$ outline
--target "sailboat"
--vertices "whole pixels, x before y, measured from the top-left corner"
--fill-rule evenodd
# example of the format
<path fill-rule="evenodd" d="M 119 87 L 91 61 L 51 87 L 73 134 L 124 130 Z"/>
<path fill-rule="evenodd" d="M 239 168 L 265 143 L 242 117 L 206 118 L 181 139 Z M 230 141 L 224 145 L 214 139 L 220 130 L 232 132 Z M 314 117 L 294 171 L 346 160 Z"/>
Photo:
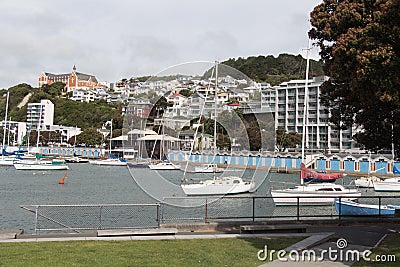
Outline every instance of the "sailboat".
<path fill-rule="evenodd" d="M 111 120 L 106 122 L 106 125 L 109 124 L 111 125 L 110 128 L 110 132 L 109 151 L 109 158 L 102 159 L 96 160 L 89 160 L 89 163 L 93 165 L 108 166 L 127 166 L 127 161 L 117 156 L 114 156 L 111 152 L 111 148 L 112 130 L 112 118 Z"/>
<path fill-rule="evenodd" d="M 39 116 L 38 120 L 37 133 L 37 139 L 36 148 L 37 152 L 34 159 L 24 159 L 17 162 L 13 164 L 16 170 L 68 170 L 69 168 L 67 164 L 64 159 L 58 159 L 53 157 L 49 157 L 43 156 L 39 154 L 39 144 L 40 132 L 42 112 L 43 107 L 41 107 Z M 29 136 L 28 139 L 29 141 Z"/>
<path fill-rule="evenodd" d="M 205 180 L 198 183 L 189 184 L 185 183 L 180 185 L 186 195 L 217 195 L 236 194 L 250 192 L 255 186 L 254 181 L 245 181 L 240 177 L 236 176 L 220 177 L 215 176 L 215 164 L 212 169 L 214 174 L 212 179 Z M 214 161 L 216 156 L 216 147 L 217 149 L 216 139 L 217 131 L 216 133 L 217 107 L 217 99 L 218 77 L 218 61 L 215 64 L 215 88 L 214 93 L 215 97 L 214 106 Z"/>
<path fill-rule="evenodd" d="M 302 178 L 304 182 L 311 182 L 315 183 L 322 182 L 334 182 L 338 179 L 343 177 L 347 175 L 344 173 L 323 173 L 310 170 L 306 167 L 304 163 L 301 163 L 301 180 Z"/>
<path fill-rule="evenodd" d="M 13 166 L 15 159 L 16 161 L 15 155 L 14 157 L 10 156 L 8 156 L 5 147 L 6 134 L 7 120 L 8 113 L 9 97 L 9 92 L 7 89 L 6 104 L 5 115 L 3 123 L 3 136 L 2 151 L 2 155 L 0 159 L 0 166 Z"/>
<path fill-rule="evenodd" d="M 356 189 L 348 189 L 341 185 L 326 182 L 320 183 L 304 183 L 304 179 L 300 179 L 301 183 L 300 185 L 295 186 L 285 189 L 271 190 L 271 194 L 275 205 L 323 205 L 332 204 L 335 197 L 340 197 L 346 200 L 354 200 L 361 196 L 361 192 Z M 307 119 L 308 84 L 309 62 L 309 55 L 310 47 L 307 48 L 307 62 L 306 67 L 305 88 L 304 101 L 303 122 L 302 145 L 302 159 L 304 162 L 305 156 L 306 125 Z"/>
<path fill-rule="evenodd" d="M 79 157 L 75 154 L 76 138 L 77 135 L 75 133 L 74 137 L 73 154 L 73 156 L 71 157 L 66 157 L 65 160 L 67 163 L 87 163 L 90 161 L 87 159 Z"/>
<path fill-rule="evenodd" d="M 150 163 L 148 166 L 151 170 L 180 170 L 181 166 L 173 163 L 164 155 L 161 159 L 161 162 Z M 160 137 L 160 158 L 164 151 L 165 151 L 164 146 L 165 139 L 170 139 L 171 137 L 164 134 L 164 124 L 163 122 L 162 129 L 162 134 Z M 153 153 L 156 146 L 157 141 L 156 139 L 154 145 L 153 149 Z"/>

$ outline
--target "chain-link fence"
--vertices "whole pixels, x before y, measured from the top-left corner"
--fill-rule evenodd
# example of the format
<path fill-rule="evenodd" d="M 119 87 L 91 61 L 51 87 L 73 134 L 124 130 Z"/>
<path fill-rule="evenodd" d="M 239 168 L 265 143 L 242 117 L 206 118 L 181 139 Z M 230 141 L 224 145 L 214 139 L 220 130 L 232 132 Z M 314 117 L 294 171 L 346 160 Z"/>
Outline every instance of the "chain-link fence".
<path fill-rule="evenodd" d="M 154 228 L 160 227 L 160 204 L 94 204 L 92 205 L 23 205 L 20 207 L 35 214 L 35 234 L 39 231 L 60 231 L 79 232 L 87 230 L 116 229 Z"/>
<path fill-rule="evenodd" d="M 88 230 L 113 229 L 158 228 L 161 223 L 215 222 L 244 221 L 287 220 L 290 221 L 330 219 L 337 220 L 352 218 L 349 214 L 338 211 L 333 202 L 325 205 L 303 205 L 302 201 L 316 198 L 312 197 L 301 198 L 296 196 L 297 201 L 289 205 L 276 206 L 273 197 L 227 196 L 223 197 L 172 197 L 163 203 L 151 204 L 107 204 L 85 205 L 23 205 L 22 208 L 35 214 L 35 234 L 39 231 L 67 231 L 78 232 Z M 363 196 L 358 198 L 358 203 L 374 208 L 376 214 L 362 214 L 364 218 L 399 218 L 400 204 L 400 196 Z M 388 205 L 395 205 L 391 214 L 387 214 Z M 347 198 L 340 198 L 341 201 Z"/>
<path fill-rule="evenodd" d="M 190 222 L 203 222 L 240 221 L 283 220 L 307 220 L 336 219 L 351 218 L 352 216 L 344 214 L 340 214 L 335 207 L 333 200 L 323 205 L 305 205 L 301 203 L 306 200 L 318 199 L 321 197 L 279 197 L 283 199 L 296 199 L 292 205 L 288 205 L 276 206 L 272 197 L 253 197 L 228 196 L 224 197 L 186 197 L 168 198 L 168 204 L 163 203 L 161 209 L 161 223 L 167 223 Z M 391 217 L 396 218 L 398 215 L 396 211 L 390 216 L 379 212 L 380 209 L 386 209 L 385 206 L 389 204 L 394 205 L 398 205 L 397 209 L 400 211 L 400 198 L 397 196 L 364 196 L 358 198 L 358 202 L 364 204 L 372 204 L 374 208 L 378 210 L 377 215 L 372 215 L 375 217 Z M 369 218 L 368 214 L 362 214 Z"/>

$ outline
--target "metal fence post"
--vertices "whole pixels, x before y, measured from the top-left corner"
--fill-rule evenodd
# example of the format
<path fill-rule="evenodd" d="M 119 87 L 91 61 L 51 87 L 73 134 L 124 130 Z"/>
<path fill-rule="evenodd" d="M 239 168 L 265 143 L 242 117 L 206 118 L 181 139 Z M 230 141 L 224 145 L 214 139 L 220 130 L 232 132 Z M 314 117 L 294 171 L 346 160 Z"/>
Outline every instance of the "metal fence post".
<path fill-rule="evenodd" d="M 301 220 L 300 219 L 300 197 L 297 197 L 297 221 Z"/>
<path fill-rule="evenodd" d="M 341 207 L 342 209 L 341 200 L 343 198 L 339 197 L 339 222 L 341 219 Z"/>
<path fill-rule="evenodd" d="M 379 209 L 379 218 L 381 215 L 381 196 L 378 197 Z"/>
<path fill-rule="evenodd" d="M 205 201 L 205 218 L 204 219 L 205 223 L 207 223 L 208 213 L 208 198 L 206 198 Z"/>
<path fill-rule="evenodd" d="M 104 228 L 102 226 L 102 210 L 103 206 L 101 205 L 100 204 L 99 215 L 99 229 L 100 229 Z"/>
<path fill-rule="evenodd" d="M 37 234 L 38 219 L 38 206 L 36 206 L 35 209 L 35 234 Z"/>
<path fill-rule="evenodd" d="M 252 220 L 254 223 L 255 219 L 255 197 L 252 197 Z"/>
<path fill-rule="evenodd" d="M 161 204 L 159 203 L 157 203 L 157 220 L 156 218 L 157 222 L 157 228 L 160 228 L 161 221 L 160 218 L 160 208 Z"/>

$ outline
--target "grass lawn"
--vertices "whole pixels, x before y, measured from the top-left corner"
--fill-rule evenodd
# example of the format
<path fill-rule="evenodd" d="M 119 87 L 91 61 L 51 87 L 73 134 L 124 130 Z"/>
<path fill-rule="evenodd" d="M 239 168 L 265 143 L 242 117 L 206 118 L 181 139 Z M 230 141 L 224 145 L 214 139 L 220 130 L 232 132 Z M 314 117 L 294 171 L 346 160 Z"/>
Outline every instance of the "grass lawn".
<path fill-rule="evenodd" d="M 372 250 L 373 253 L 368 257 L 372 260 L 370 262 L 364 261 L 360 261 L 352 266 L 391 266 L 395 267 L 399 266 L 400 262 L 400 234 L 389 234 L 378 247 Z M 379 255 L 380 259 L 388 258 L 388 255 L 395 255 L 395 262 L 392 257 L 390 262 L 388 261 L 384 262 L 380 261 L 380 262 L 375 260 L 377 255 Z"/>
<path fill-rule="evenodd" d="M 265 263 L 258 260 L 256 253 L 267 245 L 269 250 L 273 249 L 277 250 L 285 248 L 301 240 L 303 238 L 293 238 L 275 239 L 265 238 L 243 239 L 233 238 L 229 239 L 202 239 L 180 240 L 134 241 L 68 241 L 64 242 L 0 243 L 0 266 L 71 266 L 257 266 Z"/>

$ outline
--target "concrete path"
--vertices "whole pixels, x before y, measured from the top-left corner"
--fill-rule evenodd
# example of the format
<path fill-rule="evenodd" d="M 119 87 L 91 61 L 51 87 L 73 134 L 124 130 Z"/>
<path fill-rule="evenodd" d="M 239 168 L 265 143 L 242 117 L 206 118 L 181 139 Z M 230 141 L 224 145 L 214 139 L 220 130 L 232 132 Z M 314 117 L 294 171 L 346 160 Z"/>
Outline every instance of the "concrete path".
<path fill-rule="evenodd" d="M 298 267 L 321 266 L 350 266 L 364 256 L 368 258 L 368 252 L 378 245 L 388 233 L 395 231 L 399 231 L 400 226 L 393 224 L 388 225 L 384 224 L 380 224 L 376 226 L 344 226 L 322 227 L 313 227 L 308 229 L 310 233 L 318 234 L 322 229 L 336 234 L 325 240 L 321 239 L 322 242 L 315 241 L 315 246 L 311 245 L 312 242 L 307 243 L 307 239 L 311 240 L 316 239 L 318 235 L 313 235 L 308 238 L 297 243 L 285 249 L 287 253 L 286 256 L 293 255 L 290 257 L 286 257 L 282 260 L 277 260 L 259 266 L 268 267 L 294 266 Z M 303 250 L 305 257 L 301 257 Z M 311 261 L 308 255 L 311 255 Z M 300 255 L 300 257 L 295 256 Z"/>

